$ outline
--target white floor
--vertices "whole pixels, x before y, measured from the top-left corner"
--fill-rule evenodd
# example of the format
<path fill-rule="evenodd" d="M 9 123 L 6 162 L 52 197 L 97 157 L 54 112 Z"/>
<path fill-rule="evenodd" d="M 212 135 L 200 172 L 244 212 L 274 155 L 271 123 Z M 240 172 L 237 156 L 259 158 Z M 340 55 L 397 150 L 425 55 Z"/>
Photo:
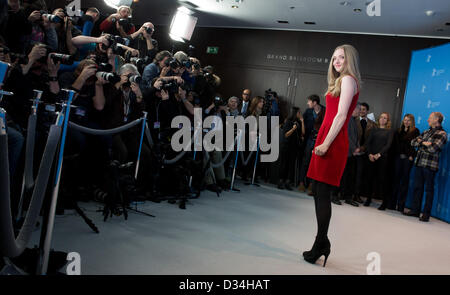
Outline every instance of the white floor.
<path fill-rule="evenodd" d="M 301 256 L 302 251 L 311 249 L 316 231 L 316 225 L 313 199 L 304 194 L 279 190 L 268 186 L 252 187 L 239 183 L 240 193 L 223 192 L 220 198 L 210 192 L 203 192 L 199 199 L 189 201 L 186 210 L 180 210 L 177 205 L 148 202 L 138 208 L 156 216 L 152 218 L 131 212 L 128 221 L 116 216 L 104 223 L 100 212 L 94 212 L 100 206 L 95 203 L 79 203 L 100 230 L 100 234 L 93 233 L 83 220 L 70 211 L 65 215 L 56 218 L 52 248 L 59 251 L 78 252 L 81 256 L 81 274 L 127 274 L 206 275 L 216 274 L 231 275 L 343 274 L 365 275 L 370 262 L 366 259 L 369 252 L 380 253 L 381 274 L 450 274 L 450 224 L 433 218 L 427 223 L 420 222 L 417 218 L 407 217 L 393 211 L 377 211 L 375 203 L 369 208 L 361 206 L 357 208 L 345 204 L 341 206 L 334 205 L 329 235 L 332 244 L 331 253 L 325 268 L 321 267 L 323 257 L 314 265 L 305 262 Z M 34 241 L 38 238 L 37 232 Z"/>

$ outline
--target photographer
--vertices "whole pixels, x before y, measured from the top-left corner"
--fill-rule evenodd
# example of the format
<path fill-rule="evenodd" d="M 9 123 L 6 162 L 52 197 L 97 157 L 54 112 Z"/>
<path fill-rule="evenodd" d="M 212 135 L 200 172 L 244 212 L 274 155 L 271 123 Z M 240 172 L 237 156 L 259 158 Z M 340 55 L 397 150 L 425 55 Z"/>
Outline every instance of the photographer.
<path fill-rule="evenodd" d="M 168 61 L 172 58 L 172 54 L 168 51 L 162 51 L 157 53 L 153 62 L 153 63 L 147 65 L 144 69 L 142 77 L 142 84 L 144 92 L 147 91 L 151 91 L 152 86 L 155 78 L 161 78 L 160 80 L 164 82 L 176 79 L 177 83 L 182 84 L 182 80 L 181 77 L 173 76 L 166 76 L 170 70 L 170 65 Z"/>
<path fill-rule="evenodd" d="M 223 123 L 225 120 L 227 108 L 226 106 L 226 102 L 224 102 L 220 95 L 216 94 L 213 104 L 205 110 L 205 116 L 214 116 L 210 131 L 217 130 L 223 130 Z M 213 168 L 214 175 L 217 185 L 213 184 L 213 179 L 211 174 L 205 174 L 205 180 L 206 188 L 211 191 L 215 192 L 223 190 L 228 190 L 230 186 L 230 182 L 225 179 L 226 178 L 224 165 L 220 165 L 219 167 Z M 222 162 L 223 158 L 222 151 L 212 150 L 209 154 L 211 158 L 211 163 L 216 164 Z M 222 146 L 220 150 L 224 150 L 224 146 Z M 220 189 L 216 186 L 218 185 Z"/>
<path fill-rule="evenodd" d="M 50 50 L 43 44 L 37 44 L 33 46 L 28 55 L 28 62 L 25 64 L 15 64 L 11 69 L 9 77 L 6 79 L 4 89 L 13 92 L 14 95 L 6 98 L 6 104 L 5 108 L 12 119 L 15 122 L 23 129 L 27 129 L 27 123 L 31 105 L 29 100 L 33 98 L 33 89 L 37 89 L 43 91 L 42 97 L 44 102 L 55 103 L 56 97 L 60 90 L 58 82 L 57 75 L 60 63 L 53 60 L 48 52 Z"/>
<path fill-rule="evenodd" d="M 284 124 L 281 132 L 283 141 L 280 143 L 281 147 L 280 152 L 281 157 L 280 158 L 279 181 L 278 188 L 282 189 L 293 190 L 290 184 L 290 180 L 294 174 L 295 165 L 302 143 L 302 139 L 305 133 L 305 128 L 301 111 L 298 107 L 293 107 L 290 115 Z"/>
<path fill-rule="evenodd" d="M 143 95 L 139 87 L 140 76 L 136 67 L 131 64 L 125 64 L 119 69 L 120 81 L 105 88 L 106 103 L 105 107 L 106 129 L 115 128 L 131 122 L 142 117 L 145 107 Z M 117 160 L 122 164 L 129 162 L 136 162 L 137 157 L 140 144 L 141 130 L 141 124 L 117 134 L 114 134 L 112 138 L 112 157 Z M 149 148 L 145 143 L 142 145 L 141 158 L 141 162 L 138 181 L 138 186 L 144 188 L 150 178 L 150 167 L 151 153 Z"/>
<path fill-rule="evenodd" d="M 150 22 L 145 22 L 139 30 L 130 35 L 130 37 L 133 41 L 131 46 L 135 48 L 139 51 L 139 57 L 148 57 L 148 60 L 152 61 L 155 57 L 157 53 L 158 49 L 158 43 L 155 39 L 151 39 L 154 32 L 154 25 Z"/>
<path fill-rule="evenodd" d="M 106 166 L 110 159 L 112 141 L 111 136 L 106 135 L 100 136 L 87 134 L 79 131 L 73 128 L 69 128 L 67 134 L 66 149 L 65 154 L 71 156 L 72 160 L 65 161 L 63 173 L 67 173 L 67 175 L 62 177 L 65 182 L 67 190 L 63 193 L 72 193 L 77 192 L 78 188 L 99 185 L 103 185 Z M 96 63 L 90 59 L 81 60 L 74 72 L 69 72 L 63 73 L 60 77 L 60 82 L 62 87 L 77 91 L 72 104 L 74 106 L 70 113 L 70 121 L 82 126 L 94 129 L 103 129 L 107 116 L 104 115 L 105 101 L 105 97 L 104 88 L 108 82 L 99 75 L 96 78 L 97 68 Z"/>
<path fill-rule="evenodd" d="M 113 35 L 119 35 L 124 38 L 127 37 L 135 32 L 135 26 L 129 22 L 129 18 L 131 15 L 131 8 L 127 6 L 121 6 L 117 9 L 117 13 L 113 14 L 106 18 L 100 25 L 100 29 L 102 32 L 109 33 Z"/>
<path fill-rule="evenodd" d="M 54 26 L 57 33 L 58 41 L 58 47 L 57 52 L 65 54 L 74 55 L 77 53 L 77 49 L 72 42 L 72 38 L 82 35 L 82 32 L 74 26 L 72 21 L 65 13 L 64 9 L 58 8 L 53 11 L 53 16 L 56 16 Z"/>
<path fill-rule="evenodd" d="M 143 94 L 146 98 L 146 109 L 148 113 L 149 122 L 149 126 L 152 136 L 155 140 L 164 142 L 165 143 L 169 142 L 169 140 L 172 134 L 171 124 L 172 120 L 175 116 L 180 115 L 180 113 L 175 95 L 179 90 L 178 84 L 173 81 L 167 81 L 166 78 L 155 78 L 152 84 L 151 83 L 153 91 L 148 95 Z"/>
<path fill-rule="evenodd" d="M 93 7 L 89 7 L 86 11 L 81 18 L 78 19 L 76 26 L 82 33 L 82 35 L 87 36 L 91 36 L 92 30 L 94 26 L 94 25 L 98 20 L 100 16 L 100 12 L 97 8 Z"/>
<path fill-rule="evenodd" d="M 32 31 L 31 35 L 27 37 L 28 39 L 25 46 L 33 45 L 38 43 L 42 43 L 46 44 L 54 51 L 58 51 L 58 39 L 56 31 L 54 25 L 49 19 L 53 16 L 44 12 L 46 11 L 33 10 L 28 17 L 28 21 L 32 23 Z"/>
<path fill-rule="evenodd" d="M 25 45 L 26 37 L 32 33 L 32 24 L 27 18 L 24 11 L 21 6 L 19 0 L 8 0 L 8 13 L 7 18 L 3 27 L 2 26 L 1 35 L 5 37 L 5 40 L 8 45 L 9 49 L 13 52 L 23 54 L 25 51 Z"/>

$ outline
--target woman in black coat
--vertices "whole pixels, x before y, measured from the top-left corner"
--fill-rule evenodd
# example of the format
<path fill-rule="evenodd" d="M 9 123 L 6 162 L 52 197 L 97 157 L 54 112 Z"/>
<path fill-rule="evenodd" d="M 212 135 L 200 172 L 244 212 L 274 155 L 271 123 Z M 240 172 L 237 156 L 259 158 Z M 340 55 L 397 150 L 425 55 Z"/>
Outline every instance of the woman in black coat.
<path fill-rule="evenodd" d="M 403 212 L 405 205 L 408 190 L 410 170 L 411 170 L 416 153 L 415 149 L 411 145 L 411 141 L 415 138 L 420 135 L 420 131 L 415 126 L 415 117 L 411 114 L 406 114 L 403 119 L 401 126 L 396 132 L 394 136 L 395 154 L 395 186 L 388 205 L 388 208 L 393 210 L 397 209 L 398 211 Z"/>

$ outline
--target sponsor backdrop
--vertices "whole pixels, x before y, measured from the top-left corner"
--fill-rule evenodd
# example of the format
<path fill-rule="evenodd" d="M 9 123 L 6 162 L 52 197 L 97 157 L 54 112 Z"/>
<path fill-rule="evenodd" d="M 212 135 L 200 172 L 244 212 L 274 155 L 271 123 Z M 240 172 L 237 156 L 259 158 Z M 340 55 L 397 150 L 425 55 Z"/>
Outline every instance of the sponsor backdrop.
<path fill-rule="evenodd" d="M 450 131 L 450 124 L 447 119 L 450 115 L 450 43 L 422 50 L 413 51 L 411 61 L 404 103 L 402 116 L 408 113 L 414 114 L 416 121 L 416 126 L 422 132 L 429 128 L 427 120 L 431 112 L 438 111 L 442 113 L 445 118 L 443 124 L 444 129 L 448 132 Z M 450 222 L 450 144 L 446 143 L 441 153 L 440 164 L 440 168 L 435 180 L 435 192 L 432 212 L 432 216 Z M 410 178 L 410 183 L 408 195 L 407 206 L 411 205 L 412 197 L 414 168 Z"/>

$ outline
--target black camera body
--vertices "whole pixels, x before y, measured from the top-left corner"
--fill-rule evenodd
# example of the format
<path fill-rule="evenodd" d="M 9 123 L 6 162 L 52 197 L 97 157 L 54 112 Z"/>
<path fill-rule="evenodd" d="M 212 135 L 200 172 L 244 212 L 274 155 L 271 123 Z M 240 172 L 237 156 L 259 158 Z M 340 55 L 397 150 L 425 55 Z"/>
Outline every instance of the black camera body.
<path fill-rule="evenodd" d="M 118 19 L 114 17 L 111 20 L 111 21 L 114 25 L 117 21 L 118 22 L 120 26 L 124 29 L 125 32 L 129 31 L 133 25 L 131 22 L 131 18 L 128 18 Z"/>
<path fill-rule="evenodd" d="M 170 94 L 174 94 L 179 92 L 178 91 L 179 86 L 177 82 L 175 81 L 169 81 L 171 82 L 166 82 L 162 85 L 161 90 L 165 90 L 166 91 Z"/>
<path fill-rule="evenodd" d="M 171 68 L 172 69 L 178 69 L 180 66 L 179 62 L 174 58 L 169 58 L 165 60 L 164 64 L 167 68 L 167 66 Z"/>

